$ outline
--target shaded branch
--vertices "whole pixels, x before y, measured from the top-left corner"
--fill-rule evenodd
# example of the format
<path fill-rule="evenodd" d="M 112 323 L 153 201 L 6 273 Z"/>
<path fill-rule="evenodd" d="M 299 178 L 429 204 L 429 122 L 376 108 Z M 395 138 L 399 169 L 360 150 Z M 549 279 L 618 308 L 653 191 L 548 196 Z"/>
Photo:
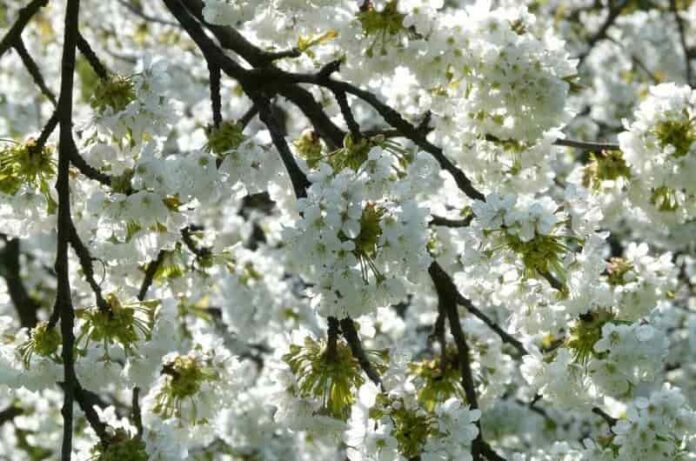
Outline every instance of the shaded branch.
<path fill-rule="evenodd" d="M 193 232 L 197 229 L 193 226 L 188 226 L 181 229 L 182 241 L 191 252 L 198 258 L 204 258 L 210 256 L 212 252 L 211 248 L 205 247 L 199 247 L 193 239 Z"/>
<path fill-rule="evenodd" d="M 358 140 L 362 137 L 359 125 L 355 119 L 353 113 L 347 100 L 346 93 L 342 91 L 335 91 L 334 96 L 340 108 L 340 110 L 345 121 L 354 140 Z"/>
<path fill-rule="evenodd" d="M 620 150 L 620 146 L 616 143 L 594 142 L 589 142 L 576 140 L 564 139 L 558 139 L 552 144 L 559 146 L 571 147 L 583 150 L 596 152 L 600 152 L 606 150 L 612 151 L 616 151 Z"/>
<path fill-rule="evenodd" d="M 461 305 L 485 324 L 499 336 L 502 341 L 514 347 L 521 356 L 529 354 L 521 342 L 508 333 L 489 317 L 479 309 L 467 298 L 459 292 L 451 277 L 445 271 L 437 262 L 432 262 L 428 272 L 431 273 L 431 277 L 436 276 L 442 289 L 447 291 L 447 293 L 452 293 L 457 304 Z"/>
<path fill-rule="evenodd" d="M 76 44 L 78 40 L 79 0 L 67 0 L 61 66 L 61 87 L 57 110 L 60 130 L 57 176 L 55 187 L 58 195 L 57 234 L 57 243 L 55 269 L 57 280 L 56 300 L 54 310 L 59 315 L 62 340 L 62 357 L 64 372 L 64 399 L 61 411 L 64 423 L 61 456 L 62 461 L 71 461 L 73 429 L 73 404 L 78 385 L 74 367 L 74 350 L 75 346 L 74 325 L 75 315 L 71 297 L 69 273 L 68 246 L 72 231 L 70 200 L 69 171 L 72 141 L 72 118 Z M 55 314 L 51 320 L 55 322 Z"/>
<path fill-rule="evenodd" d="M 141 412 L 139 401 L 140 389 L 138 386 L 134 386 L 132 394 L 131 411 L 131 420 L 136 428 L 137 430 L 137 434 L 140 438 L 144 433 Z"/>
<path fill-rule="evenodd" d="M 213 125 L 218 128 L 222 122 L 221 107 L 221 92 L 220 88 L 221 78 L 220 68 L 215 64 L 209 61 L 208 62 L 210 95 L 213 120 Z"/>
<path fill-rule="evenodd" d="M 305 175 L 296 163 L 293 155 L 283 135 L 276 119 L 272 114 L 268 100 L 259 99 L 254 102 L 259 108 L 259 116 L 261 120 L 267 127 L 271 135 L 272 141 L 279 153 L 292 183 L 296 198 L 306 197 L 306 191 L 311 184 Z"/>
<path fill-rule="evenodd" d="M 332 362 L 336 360 L 337 354 L 337 340 L 339 332 L 339 322 L 337 318 L 330 315 L 327 319 L 328 328 L 327 329 L 327 343 L 326 358 L 328 362 Z"/>
<path fill-rule="evenodd" d="M 361 367 L 370 380 L 375 384 L 381 387 L 382 383 L 379 374 L 373 366 L 366 354 L 363 347 L 353 321 L 349 316 L 340 321 L 340 325 L 342 333 L 348 344 L 351 349 L 352 354 L 358 361 Z"/>
<path fill-rule="evenodd" d="M 92 263 L 94 259 L 87 248 L 81 240 L 73 223 L 71 221 L 70 226 L 71 231 L 70 236 L 70 243 L 76 253 L 86 280 L 90 286 L 95 296 L 96 303 L 100 311 L 105 312 L 109 311 L 110 307 L 104 298 L 101 287 L 96 281 L 94 275 L 94 269 Z"/>
<path fill-rule="evenodd" d="M 689 49 L 686 40 L 686 34 L 684 22 L 681 16 L 680 16 L 676 0 L 670 0 L 670 8 L 674 16 L 677 26 L 684 60 L 685 70 L 685 75 L 686 83 L 690 86 L 692 86 L 692 69 Z"/>
<path fill-rule="evenodd" d="M 9 406 L 0 412 L 0 427 L 7 422 L 12 421 L 16 417 L 20 415 L 24 412 L 22 408 L 14 404 Z"/>
<path fill-rule="evenodd" d="M 619 0 L 619 4 L 615 6 L 614 1 L 610 0 L 609 5 L 609 10 L 606 18 L 598 30 L 592 35 L 588 41 L 586 50 L 578 56 L 578 66 L 579 68 L 596 45 L 598 43 L 605 38 L 609 29 L 615 22 L 620 15 L 622 11 L 630 2 L 627 0 Z"/>
<path fill-rule="evenodd" d="M 99 78 L 103 80 L 107 78 L 109 73 L 107 69 L 98 57 L 84 37 L 78 31 L 77 46 L 81 53 L 87 60 L 92 68 Z"/>
<path fill-rule="evenodd" d="M 5 35 L 0 42 L 0 58 L 10 48 L 16 44 L 24 29 L 33 16 L 44 6 L 48 3 L 48 0 L 34 0 L 26 6 L 20 9 L 18 14 L 18 18 Z"/>
<path fill-rule="evenodd" d="M 435 215 L 432 215 L 430 220 L 428 223 L 429 226 L 437 226 L 457 228 L 460 227 L 468 227 L 475 216 L 472 214 L 462 219 L 451 219 Z"/>
<path fill-rule="evenodd" d="M 591 411 L 595 414 L 601 417 L 607 424 L 610 428 L 614 426 L 618 421 L 619 420 L 611 416 L 599 407 L 593 407 Z"/>
<path fill-rule="evenodd" d="M 53 92 L 48 87 L 38 66 L 26 48 L 26 47 L 20 35 L 14 43 L 14 48 L 17 52 L 25 67 L 40 90 L 43 95 L 55 106 L 57 104 L 57 100 Z"/>
<path fill-rule="evenodd" d="M 159 18 L 151 15 L 146 14 L 142 9 L 137 7 L 133 4 L 126 0 L 117 0 L 119 4 L 120 4 L 133 14 L 146 21 L 159 24 L 164 25 L 170 26 L 178 28 L 180 27 L 178 23 Z"/>
<path fill-rule="evenodd" d="M 97 181 L 106 186 L 111 186 L 112 182 L 112 177 L 109 175 L 92 166 L 80 155 L 72 137 L 70 134 L 70 147 L 68 145 L 70 162 L 83 174 L 90 179 Z"/>
<path fill-rule="evenodd" d="M 19 317 L 21 326 L 30 329 L 34 327 L 38 322 L 37 312 L 39 308 L 39 304 L 32 298 L 26 289 L 21 277 L 20 254 L 20 240 L 15 238 L 7 240 L 4 248 L 0 255 L 0 262 L 3 270 L 0 270 L 0 274 L 5 280 L 9 295 L 12 302 Z"/>
<path fill-rule="evenodd" d="M 479 408 L 475 384 L 471 367 L 471 353 L 461 326 L 457 305 L 457 292 L 453 284 L 448 282 L 449 278 L 440 265 L 435 262 L 429 266 L 428 271 L 435 287 L 438 299 L 438 311 L 446 314 L 450 327 L 450 331 L 454 339 L 457 351 L 462 383 L 467 401 L 470 407 L 475 409 Z M 484 441 L 479 420 L 475 422 L 479 433 L 472 443 L 471 453 L 474 461 L 481 461 L 485 455 L 486 459 L 499 460 L 503 459 Z"/>
<path fill-rule="evenodd" d="M 139 301 L 143 301 L 146 296 L 148 291 L 154 280 L 155 275 L 157 271 L 163 262 L 166 253 L 164 250 L 160 250 L 155 260 L 151 261 L 147 266 L 144 277 L 141 284 L 137 298 Z"/>

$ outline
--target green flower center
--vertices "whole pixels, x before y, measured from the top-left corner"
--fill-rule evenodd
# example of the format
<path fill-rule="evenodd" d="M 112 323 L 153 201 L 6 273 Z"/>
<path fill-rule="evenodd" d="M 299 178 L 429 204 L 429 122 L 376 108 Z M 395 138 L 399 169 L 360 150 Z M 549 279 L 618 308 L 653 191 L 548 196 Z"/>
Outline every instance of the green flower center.
<path fill-rule="evenodd" d="M 48 322 L 42 321 L 37 324 L 30 332 L 30 338 L 22 344 L 17 347 L 25 367 L 28 368 L 32 355 L 35 353 L 43 357 L 49 357 L 54 356 L 61 344 L 61 336 L 59 332 L 56 328 L 49 328 Z"/>
<path fill-rule="evenodd" d="M 217 127 L 210 127 L 206 130 L 208 141 L 206 147 L 207 150 L 215 155 L 222 156 L 238 148 L 244 140 L 243 128 L 234 121 L 225 121 Z"/>
<path fill-rule="evenodd" d="M 55 174 L 55 162 L 52 156 L 53 152 L 52 148 L 45 146 L 39 149 L 34 139 L 29 139 L 24 143 L 12 144 L 0 149 L 0 191 L 10 195 L 15 195 L 23 184 L 40 189 L 49 202 L 53 202 L 49 192 L 48 182 Z"/>
<path fill-rule="evenodd" d="M 148 461 L 148 456 L 145 443 L 138 437 L 131 437 L 122 429 L 118 429 L 115 434 L 108 442 L 105 447 L 101 443 L 94 448 L 93 452 L 97 456 L 95 461 Z"/>
<path fill-rule="evenodd" d="M 587 363 L 587 361 L 594 353 L 594 346 L 602 337 L 602 329 L 604 325 L 614 319 L 614 315 L 608 310 L 598 310 L 581 315 L 580 317 L 570 329 L 570 334 L 566 342 L 567 347 L 574 351 L 574 355 L 576 360 L 582 363 Z"/>
<path fill-rule="evenodd" d="M 119 112 L 126 108 L 129 103 L 135 100 L 135 91 L 133 82 L 130 77 L 118 75 L 112 75 L 100 81 L 95 90 L 91 102 L 91 106 L 102 114 L 107 108 L 111 108 L 115 112 Z"/>
<path fill-rule="evenodd" d="M 627 165 L 623 157 L 623 152 L 618 151 L 603 151 L 600 153 L 590 153 L 590 163 L 583 169 L 583 184 L 586 188 L 591 186 L 597 189 L 600 185 L 602 181 L 615 180 L 621 177 L 630 178 L 630 169 Z"/>
<path fill-rule="evenodd" d="M 202 385 L 208 381 L 213 381 L 218 377 L 212 368 L 195 357 L 190 355 L 179 355 L 163 365 L 162 374 L 166 376 L 166 381 L 161 392 L 157 397 L 157 403 L 154 408 L 154 412 L 168 418 L 174 416 L 179 416 L 181 412 L 181 405 L 185 399 L 192 398 L 200 391 Z"/>
<path fill-rule="evenodd" d="M 358 362 L 353 356 L 349 346 L 344 341 L 337 341 L 335 355 L 331 358 L 327 356 L 327 348 L 323 342 L 316 341 L 310 337 L 306 337 L 303 345 L 291 345 L 288 353 L 283 356 L 283 360 L 288 364 L 297 381 L 297 388 L 292 390 L 300 397 L 305 398 L 319 399 L 322 404 L 321 412 L 328 416 L 345 421 L 350 415 L 351 407 L 355 400 L 354 391 L 365 382 Z"/>
<path fill-rule="evenodd" d="M 689 151 L 691 146 L 696 139 L 696 119 L 690 118 L 686 109 L 683 114 L 683 118 L 675 120 L 668 120 L 658 123 L 654 130 L 654 133 L 662 149 L 670 145 L 675 149 L 673 155 L 678 158 L 685 156 Z"/>
<path fill-rule="evenodd" d="M 466 395 L 461 384 L 461 377 L 458 366 L 456 355 L 446 354 L 444 366 L 442 363 L 442 357 L 409 364 L 409 371 L 420 380 L 421 384 L 418 393 L 418 400 L 423 407 L 429 412 L 433 412 L 437 404 L 445 401 L 451 397 L 456 397 L 461 400 L 466 400 Z"/>

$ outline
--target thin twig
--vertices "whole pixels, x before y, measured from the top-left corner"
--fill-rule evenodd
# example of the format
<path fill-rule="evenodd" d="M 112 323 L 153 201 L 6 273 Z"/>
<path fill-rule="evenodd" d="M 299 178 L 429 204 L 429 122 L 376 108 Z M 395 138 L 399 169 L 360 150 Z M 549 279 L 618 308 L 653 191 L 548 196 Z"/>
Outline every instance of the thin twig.
<path fill-rule="evenodd" d="M 148 291 L 154 280 L 155 275 L 157 271 L 163 262 L 166 254 L 165 250 L 160 250 L 156 258 L 148 264 L 145 270 L 145 275 L 142 281 L 137 298 L 139 301 L 143 301 L 146 296 Z"/>
<path fill-rule="evenodd" d="M 15 42 L 14 47 L 21 59 L 25 67 L 40 90 L 43 95 L 55 106 L 57 104 L 57 100 L 53 92 L 48 87 L 38 66 L 26 48 L 26 47 L 20 35 Z"/>
<path fill-rule="evenodd" d="M 430 220 L 428 223 L 429 226 L 437 226 L 457 228 L 462 227 L 468 227 L 471 223 L 475 215 L 472 214 L 462 219 L 452 219 L 435 215 L 432 215 Z"/>
<path fill-rule="evenodd" d="M 373 366 L 364 350 L 353 321 L 349 316 L 340 321 L 340 325 L 342 333 L 348 344 L 351 349 L 352 354 L 359 363 L 361 367 L 370 380 L 375 384 L 381 386 L 382 383 L 379 374 Z"/>
<path fill-rule="evenodd" d="M 34 15 L 44 6 L 48 3 L 48 0 L 34 0 L 19 10 L 18 18 L 2 39 L 0 42 L 0 58 L 10 48 L 15 45 L 17 38 L 21 36 L 23 30 Z"/>
<path fill-rule="evenodd" d="M 620 146 L 616 143 L 594 142 L 589 142 L 576 140 L 566 139 L 558 139 L 552 144 L 559 146 L 571 147 L 579 149 L 588 151 L 599 152 L 607 150 L 612 151 L 616 151 L 620 150 Z"/>
<path fill-rule="evenodd" d="M 591 411 L 595 414 L 599 416 L 607 423 L 610 428 L 614 426 L 618 421 L 619 420 L 611 416 L 599 407 L 593 407 Z"/>
<path fill-rule="evenodd" d="M 670 0 L 670 7 L 675 19 L 677 25 L 684 59 L 686 83 L 690 86 L 692 85 L 692 69 L 689 49 L 686 40 L 686 34 L 684 22 L 679 12 L 676 0 Z"/>
<path fill-rule="evenodd" d="M 101 287 L 96 281 L 94 274 L 94 268 L 92 262 L 94 260 L 89 251 L 80 238 L 73 223 L 71 221 L 70 226 L 71 231 L 70 236 L 70 243 L 78 257 L 84 276 L 91 288 L 94 294 L 97 306 L 101 312 L 108 312 L 110 309 L 109 305 L 105 299 L 104 299 Z"/>
<path fill-rule="evenodd" d="M 596 45 L 598 43 L 605 38 L 608 30 L 615 22 L 620 15 L 622 11 L 630 2 L 627 0 L 619 0 L 619 4 L 615 5 L 613 1 L 610 0 L 609 9 L 607 16 L 598 30 L 592 35 L 588 41 L 586 50 L 578 56 L 578 66 L 579 68 Z"/>

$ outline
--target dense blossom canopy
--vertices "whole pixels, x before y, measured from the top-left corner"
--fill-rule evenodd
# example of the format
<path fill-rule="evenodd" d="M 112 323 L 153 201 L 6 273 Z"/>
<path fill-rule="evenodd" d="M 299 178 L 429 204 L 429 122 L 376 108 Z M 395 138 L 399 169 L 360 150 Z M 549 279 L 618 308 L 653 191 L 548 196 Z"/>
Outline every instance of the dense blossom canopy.
<path fill-rule="evenodd" d="M 347 460 L 352 461 L 696 461 L 696 99 L 696 2 L 685 0 L 0 0 L 0 460 L 197 461 Z"/>

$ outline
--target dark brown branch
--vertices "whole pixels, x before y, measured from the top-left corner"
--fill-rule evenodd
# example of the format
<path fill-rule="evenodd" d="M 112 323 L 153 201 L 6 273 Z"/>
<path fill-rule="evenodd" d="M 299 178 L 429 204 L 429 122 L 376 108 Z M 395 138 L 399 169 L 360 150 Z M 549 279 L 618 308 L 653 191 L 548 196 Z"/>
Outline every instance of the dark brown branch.
<path fill-rule="evenodd" d="M 87 60 L 94 71 L 100 79 L 106 79 L 109 73 L 107 69 L 98 57 L 94 51 L 84 37 L 78 31 L 77 46 L 81 53 Z"/>
<path fill-rule="evenodd" d="M 431 226 L 437 226 L 457 228 L 460 227 L 468 227 L 475 216 L 473 214 L 461 219 L 451 219 L 435 215 L 432 215 L 430 220 L 428 224 Z"/>
<path fill-rule="evenodd" d="M 222 71 L 239 82 L 246 91 L 254 85 L 249 76 L 247 71 L 235 61 L 225 54 L 206 34 L 200 25 L 179 0 L 163 0 L 166 6 L 196 44 L 208 62 L 212 62 L 219 66 Z"/>
<path fill-rule="evenodd" d="M 314 129 L 326 143 L 330 150 L 335 150 L 342 146 L 345 134 L 326 114 L 324 107 L 314 99 L 311 93 L 306 90 L 295 85 L 283 85 L 278 88 L 280 94 L 295 105 L 311 123 Z"/>
<path fill-rule="evenodd" d="M 16 405 L 11 405 L 6 408 L 0 412 L 0 427 L 7 422 L 12 421 L 16 417 L 20 415 L 24 412 L 22 408 Z"/>
<path fill-rule="evenodd" d="M 374 94 L 346 82 L 333 79 L 324 76 L 320 73 L 316 74 L 309 74 L 289 73 L 280 71 L 263 69 L 250 71 L 251 74 L 256 76 L 257 80 L 280 81 L 287 81 L 297 83 L 308 83 L 323 86 L 333 91 L 342 91 L 357 97 L 365 102 L 378 112 L 387 123 L 397 130 L 405 137 L 411 140 L 422 149 L 429 153 L 437 160 L 441 167 L 452 175 L 459 188 L 470 198 L 478 200 L 485 200 L 485 196 L 475 188 L 463 171 L 456 166 L 445 155 L 442 149 L 434 145 L 428 140 L 422 130 L 408 122 L 395 110 L 383 102 Z"/>
<path fill-rule="evenodd" d="M 21 59 L 25 67 L 31 76 L 35 83 L 40 88 L 41 92 L 54 106 L 58 103 L 53 92 L 48 87 L 38 66 L 26 48 L 21 36 L 18 36 L 14 44 L 14 47 Z"/>
<path fill-rule="evenodd" d="M 143 301 L 146 296 L 148 291 L 154 280 L 155 275 L 157 271 L 163 262 L 166 253 L 164 250 L 160 250 L 155 260 L 151 261 L 147 266 L 145 270 L 145 275 L 141 284 L 137 297 L 139 301 Z"/>
<path fill-rule="evenodd" d="M 0 253 L 0 262 L 1 266 L 0 274 L 5 280 L 10 298 L 19 317 L 21 326 L 30 329 L 34 327 L 38 321 L 37 312 L 39 308 L 39 304 L 32 298 L 26 289 L 21 277 L 20 254 L 20 240 L 15 238 L 6 241 L 4 250 Z"/>
<path fill-rule="evenodd" d="M 210 256 L 212 252 L 211 248 L 205 247 L 199 247 L 193 239 L 193 232 L 197 229 L 193 226 L 187 226 L 181 230 L 182 241 L 191 252 L 198 258 L 204 258 Z"/>
<path fill-rule="evenodd" d="M 677 2 L 676 0 L 670 0 L 670 8 L 674 16 L 677 26 L 679 34 L 680 42 L 684 59 L 686 83 L 690 86 L 692 85 L 692 69 L 689 49 L 686 40 L 686 33 L 683 20 L 679 13 Z"/>
<path fill-rule="evenodd" d="M 618 6 L 614 1 L 610 1 L 607 16 L 598 30 L 592 35 L 588 41 L 586 50 L 578 56 L 578 67 L 580 67 L 587 57 L 598 43 L 605 38 L 609 29 L 615 22 L 623 10 L 630 2 L 627 0 L 618 0 Z"/>
<path fill-rule="evenodd" d="M 19 10 L 18 18 L 2 39 L 0 42 L 0 58 L 10 48 L 16 44 L 17 40 L 21 35 L 27 24 L 36 13 L 44 6 L 48 3 L 48 0 L 34 0 Z"/>
<path fill-rule="evenodd" d="M 461 305 L 466 308 L 469 312 L 483 322 L 499 336 L 503 342 L 509 344 L 515 348 L 520 355 L 528 355 L 528 352 L 521 342 L 508 333 L 479 309 L 467 298 L 462 295 L 458 290 L 452 279 L 441 266 L 436 262 L 432 262 L 429 271 L 432 277 L 434 273 L 441 287 L 449 293 L 453 293 L 457 304 Z"/>
<path fill-rule="evenodd" d="M 76 382 L 75 393 L 75 399 L 88 422 L 99 438 L 104 443 L 108 438 L 106 429 L 107 427 L 100 419 L 94 407 L 95 405 L 105 409 L 108 405 L 100 399 L 97 395 L 83 388 L 78 381 Z"/>
<path fill-rule="evenodd" d="M 222 122 L 221 107 L 221 91 L 220 87 L 221 81 L 221 77 L 220 68 L 214 63 L 208 61 L 210 97 L 211 101 L 211 106 L 213 118 L 213 125 L 218 128 Z"/>
<path fill-rule="evenodd" d="M 58 112 L 56 109 L 51 116 L 42 130 L 38 139 L 36 143 L 35 148 L 40 151 L 45 145 L 48 139 L 52 133 L 55 129 L 58 123 Z"/>
<path fill-rule="evenodd" d="M 281 158 L 291 180 L 296 198 L 306 197 L 310 182 L 295 161 L 294 157 L 283 135 L 276 119 L 273 115 L 270 108 L 270 104 L 267 100 L 261 99 L 257 99 L 255 103 L 259 108 L 259 115 L 261 120 L 267 127 L 271 135 L 272 140 L 281 157 Z"/>
<path fill-rule="evenodd" d="M 601 417 L 607 424 L 610 428 L 614 426 L 618 421 L 617 419 L 611 416 L 599 407 L 593 407 L 591 411 L 595 414 Z"/>
<path fill-rule="evenodd" d="M 94 258 L 91 255 L 89 251 L 80 238 L 72 222 L 70 224 L 71 231 L 70 236 L 70 243 L 74 250 L 78 258 L 85 278 L 90 286 L 95 296 L 96 303 L 100 311 L 105 312 L 109 311 L 109 305 L 104 298 L 101 287 L 96 281 L 94 273 L 93 262 Z"/>
<path fill-rule="evenodd" d="M 129 11 L 133 14 L 146 21 L 149 22 L 170 26 L 178 28 L 180 27 L 178 23 L 170 21 L 165 20 L 151 15 L 146 14 L 142 9 L 131 3 L 127 0 L 118 0 L 118 3 L 125 7 Z"/>
<path fill-rule="evenodd" d="M 620 146 L 616 143 L 594 142 L 588 142 L 575 140 L 565 139 L 558 139 L 552 144 L 559 146 L 571 147 L 583 150 L 595 152 L 599 152 L 607 150 L 612 151 L 616 151 L 620 150 Z"/>
<path fill-rule="evenodd" d="M 334 96 L 338 103 L 343 117 L 354 140 L 358 140 L 362 137 L 359 125 L 355 119 L 353 113 L 351 109 L 345 92 L 341 91 L 334 92 Z"/>
<path fill-rule="evenodd" d="M 292 48 L 288 50 L 274 51 L 266 51 L 254 45 L 250 42 L 241 34 L 233 28 L 206 23 L 203 17 L 203 2 L 200 0 L 183 0 L 184 4 L 190 13 L 194 16 L 210 30 L 218 39 L 222 47 L 233 50 L 241 56 L 254 67 L 264 67 L 269 65 L 276 60 L 288 57 L 297 57 L 301 55 L 300 49 Z"/>
<path fill-rule="evenodd" d="M 71 461 L 73 429 L 73 404 L 78 384 L 74 366 L 74 350 L 75 346 L 74 325 L 75 314 L 72 302 L 69 273 L 68 249 L 72 228 L 70 201 L 69 171 L 72 141 L 72 125 L 73 93 L 76 51 L 76 44 L 78 40 L 79 0 L 67 0 L 65 16 L 60 95 L 57 108 L 60 131 L 57 177 L 55 187 L 58 195 L 57 242 L 55 269 L 57 280 L 56 298 L 54 312 L 59 313 L 62 339 L 62 356 L 64 372 L 64 399 L 62 413 L 64 423 L 61 456 L 62 461 Z"/>
<path fill-rule="evenodd" d="M 364 350 L 353 321 L 349 316 L 340 321 L 340 325 L 342 333 L 348 344 L 351 349 L 352 354 L 359 363 L 361 367 L 370 380 L 375 384 L 381 386 L 382 382 L 378 372 L 373 366 Z"/>
<path fill-rule="evenodd" d="M 337 341 L 339 333 L 339 322 L 337 318 L 330 315 L 327 319 L 328 326 L 327 331 L 327 340 L 326 359 L 328 362 L 332 362 L 336 360 L 337 354 Z"/>
<path fill-rule="evenodd" d="M 476 389 L 470 362 L 471 358 L 471 353 L 461 326 L 457 305 L 457 293 L 443 269 L 435 262 L 429 266 L 428 271 L 435 287 L 438 299 L 438 311 L 445 313 L 450 325 L 450 331 L 454 339 L 457 351 L 462 383 L 468 404 L 471 408 L 478 409 Z M 474 461 L 481 461 L 483 455 L 481 446 L 483 441 L 480 422 L 477 421 L 478 434 L 472 445 L 472 456 Z"/>
<path fill-rule="evenodd" d="M 258 113 L 258 107 L 254 104 L 252 104 L 252 105 L 242 116 L 237 122 L 239 126 L 243 128 L 247 126 L 251 121 Z"/>
<path fill-rule="evenodd" d="M 459 304 L 463 306 L 473 315 L 483 322 L 500 337 L 503 342 L 512 345 L 520 355 L 528 355 L 528 352 L 522 343 L 503 330 L 498 324 L 493 321 L 481 311 L 473 305 L 471 301 L 460 294 L 459 293 L 458 300 Z"/>
<path fill-rule="evenodd" d="M 144 434 L 140 404 L 139 402 L 140 388 L 136 386 L 133 389 L 132 397 L 131 410 L 131 420 L 133 423 L 137 430 L 137 435 L 142 438 L 143 432 Z"/>
<path fill-rule="evenodd" d="M 70 139 L 70 146 L 68 147 L 69 151 L 70 161 L 82 174 L 91 179 L 97 181 L 106 186 L 111 186 L 112 182 L 112 177 L 109 175 L 104 173 L 92 166 L 80 155 L 71 134 Z"/>
<path fill-rule="evenodd" d="M 213 25 L 205 23 L 202 12 L 203 4 L 200 0 L 184 0 L 188 11 L 193 15 L 213 33 L 222 47 L 233 51 L 242 57 L 254 67 L 265 67 L 270 65 L 273 60 L 277 58 L 278 54 L 264 51 L 251 43 L 242 35 L 233 28 Z M 296 85 L 280 85 L 277 89 L 280 94 L 297 106 L 310 121 L 319 135 L 324 139 L 330 149 L 336 149 L 342 145 L 344 134 L 325 113 L 323 107 L 314 98 L 310 92 Z"/>

